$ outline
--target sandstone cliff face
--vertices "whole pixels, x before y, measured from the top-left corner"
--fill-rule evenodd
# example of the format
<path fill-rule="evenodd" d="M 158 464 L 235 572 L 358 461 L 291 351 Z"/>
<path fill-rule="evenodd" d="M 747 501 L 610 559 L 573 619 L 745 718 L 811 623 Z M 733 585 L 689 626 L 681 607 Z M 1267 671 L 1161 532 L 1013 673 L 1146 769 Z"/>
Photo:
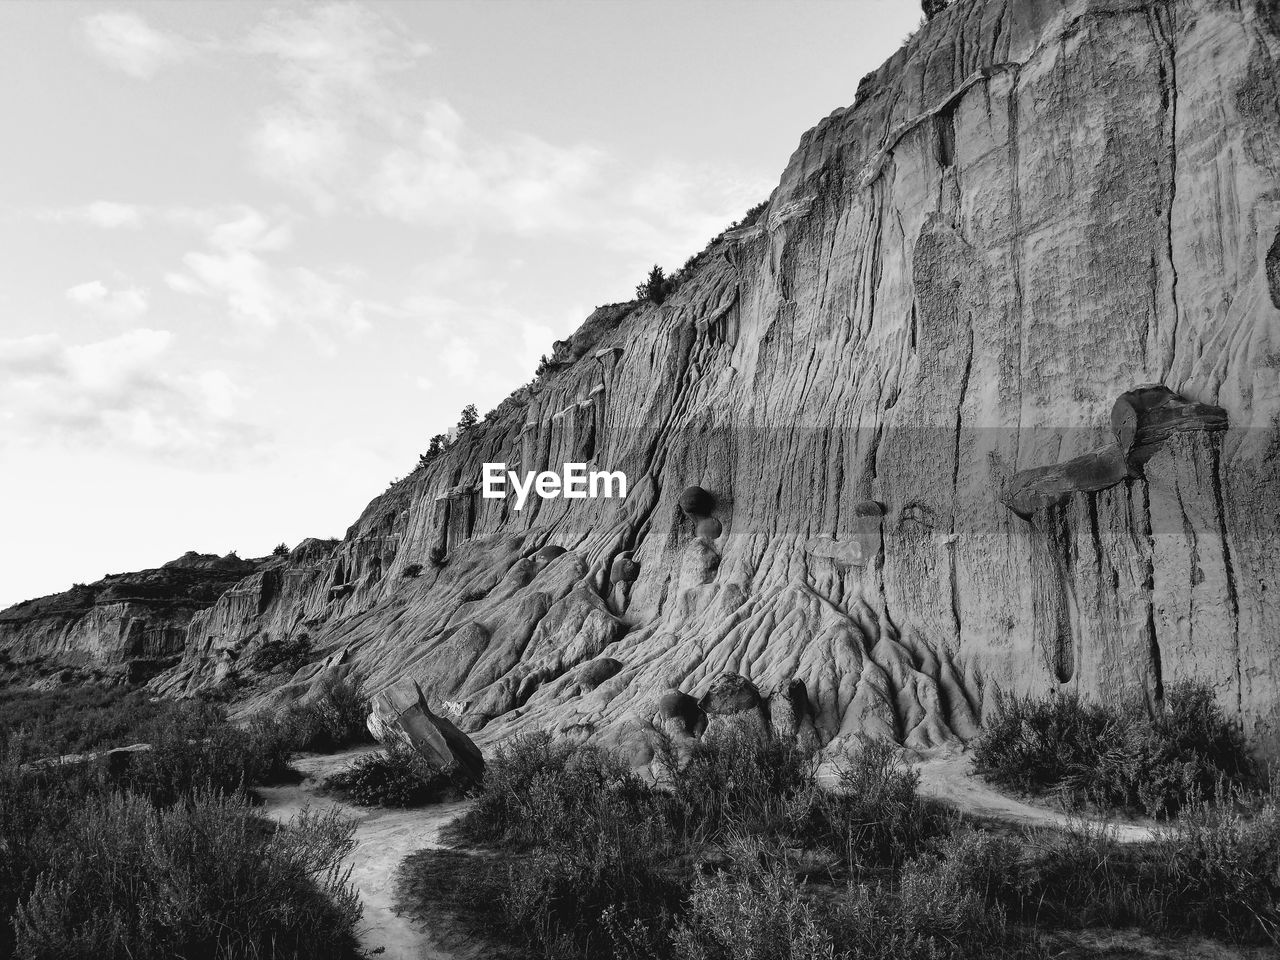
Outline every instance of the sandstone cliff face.
<path fill-rule="evenodd" d="M 10 660 L 21 661 L 37 658 L 53 658 L 62 663 L 114 667 L 168 660 L 185 653 L 188 627 L 196 611 L 209 607 L 232 587 L 264 562 L 189 553 L 156 569 L 108 576 L 93 584 L 75 586 L 66 592 L 21 603 L 0 612 L 0 648 Z"/>
<path fill-rule="evenodd" d="M 245 580 L 192 622 L 184 663 L 158 680 L 157 690 L 189 693 L 233 669 L 236 651 L 307 632 L 331 663 L 348 662 L 378 688 L 410 675 L 433 705 L 485 740 L 534 726 L 626 745 L 643 761 L 649 724 L 706 725 L 697 699 L 725 672 L 746 676 L 787 722 L 829 744 L 856 734 L 886 735 L 915 748 L 955 746 L 974 734 L 996 689 L 1142 695 L 1157 706 L 1165 685 L 1184 676 L 1205 679 L 1263 752 L 1280 752 L 1280 482 L 1276 478 L 1280 358 L 1280 14 L 1270 1 L 962 0 L 938 16 L 858 88 L 856 102 L 806 133 L 759 220 L 716 241 L 667 303 L 605 308 L 555 351 L 553 369 L 433 461 L 372 502 L 340 544 L 300 546 L 288 564 Z M 534 471 L 576 460 L 628 474 L 627 500 L 535 500 L 523 511 L 479 495 L 482 462 Z"/>

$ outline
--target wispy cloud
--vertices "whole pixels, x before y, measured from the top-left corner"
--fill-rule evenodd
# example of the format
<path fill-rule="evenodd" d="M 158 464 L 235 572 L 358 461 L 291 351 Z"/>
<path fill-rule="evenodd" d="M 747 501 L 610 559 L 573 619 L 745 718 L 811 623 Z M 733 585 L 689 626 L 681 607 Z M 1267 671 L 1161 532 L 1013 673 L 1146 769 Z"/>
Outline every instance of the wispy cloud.
<path fill-rule="evenodd" d="M 68 300 L 111 319 L 127 321 L 135 321 L 145 315 L 149 307 L 149 298 L 146 291 L 134 286 L 112 289 L 98 279 L 71 286 L 65 293 Z"/>
<path fill-rule="evenodd" d="M 168 370 L 173 333 L 141 327 L 111 338 L 78 345 L 52 334 L 0 341 L 0 406 L 5 411 L 0 422 L 0 444 L 11 447 L 23 438 L 120 448 L 128 452 L 163 459 L 182 458 L 204 462 L 229 458 L 262 444 L 264 435 L 261 429 L 236 416 L 241 392 L 223 371 L 175 372 Z"/>
<path fill-rule="evenodd" d="M 274 79 L 275 94 L 261 107 L 246 140 L 255 171 L 302 197 L 319 216 L 350 212 L 454 231 L 592 237 L 612 249 L 663 259 L 687 254 L 766 194 L 771 184 L 673 161 L 640 166 L 588 142 L 556 143 L 522 130 L 478 130 L 442 94 L 429 69 L 431 51 L 385 11 L 352 4 L 318 4 L 271 10 L 244 36 L 197 43 L 151 26 L 136 13 L 104 13 L 85 18 L 85 30 L 98 54 L 135 76 L 146 76 L 201 49 L 226 69 L 250 59 L 264 65 Z M 100 202 L 78 214 L 101 226 L 135 224 L 147 211 Z"/>
<path fill-rule="evenodd" d="M 177 34 L 160 30 L 152 26 L 138 14 L 126 11 L 111 11 L 87 16 L 82 22 L 85 38 L 91 50 L 109 65 L 137 79 L 149 80 L 166 66 L 183 60 L 190 56 L 194 49 L 191 43 Z"/>
<path fill-rule="evenodd" d="M 673 247 L 690 252 L 767 192 L 767 183 L 743 180 L 671 161 L 654 168 L 638 167 L 591 143 L 558 144 L 524 131 L 484 131 L 474 128 L 436 88 L 424 67 L 427 47 L 409 41 L 395 23 L 373 10 L 349 6 L 324 6 L 270 16 L 243 47 L 273 63 L 281 96 L 262 111 L 248 143 L 259 173 L 301 193 L 321 215 L 349 209 L 432 227 L 537 235 L 560 234 L 591 235 L 615 249 L 647 250 L 657 257 Z"/>
<path fill-rule="evenodd" d="M 135 228 L 143 223 L 144 209 L 138 205 L 101 200 L 80 206 L 60 208 L 39 213 L 39 219 L 59 223 L 83 223 L 104 229 Z"/>
<path fill-rule="evenodd" d="M 269 331 L 288 323 L 298 326 L 326 351 L 334 350 L 333 336 L 356 337 L 371 328 L 369 314 L 378 308 L 352 293 L 348 282 L 336 275 L 330 277 L 312 268 L 275 262 L 271 256 L 286 250 L 292 243 L 292 225 L 288 219 L 273 219 L 252 207 L 240 207 L 229 217 L 209 225 L 204 248 L 186 253 L 182 259 L 185 270 L 169 272 L 165 279 L 169 288 L 179 293 L 222 300 L 232 320 L 254 331 Z"/>

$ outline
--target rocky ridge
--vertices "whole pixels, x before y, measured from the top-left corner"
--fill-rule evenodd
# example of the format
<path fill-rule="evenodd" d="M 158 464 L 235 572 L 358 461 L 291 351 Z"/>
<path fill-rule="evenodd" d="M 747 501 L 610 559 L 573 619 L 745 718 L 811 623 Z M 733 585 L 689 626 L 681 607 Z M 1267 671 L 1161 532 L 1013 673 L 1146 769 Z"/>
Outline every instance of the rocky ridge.
<path fill-rule="evenodd" d="M 11 662 L 51 659 L 60 665 L 91 665 L 126 679 L 135 679 L 170 663 L 184 653 L 188 627 L 197 611 L 211 607 L 227 590 L 269 562 L 265 559 L 245 560 L 232 554 L 224 557 L 190 552 L 155 569 L 108 575 L 93 584 L 76 584 L 69 591 L 19 603 L 0 612 L 0 649 Z"/>
<path fill-rule="evenodd" d="M 1189 676 L 1206 681 L 1263 754 L 1280 753 L 1280 647 L 1277 419 L 1280 407 L 1280 10 L 1270 0 L 961 0 L 942 12 L 859 86 L 855 102 L 806 132 L 762 214 L 705 250 L 667 301 L 604 307 L 555 351 L 546 373 L 438 456 L 371 502 L 340 543 L 303 543 L 282 563 L 253 573 L 190 620 L 182 662 L 153 681 L 157 692 L 191 695 L 235 673 L 245 650 L 308 635 L 318 655 L 269 701 L 302 697 L 323 671 L 355 671 L 376 689 L 411 677 L 432 708 L 484 742 L 530 727 L 598 739 L 646 760 L 653 728 L 691 737 L 733 711 L 834 745 L 856 736 L 887 736 L 917 750 L 954 749 L 975 733 L 997 690 L 1143 697 L 1158 710 L 1166 683 Z M 533 471 L 576 460 L 629 476 L 626 500 L 535 500 L 523 511 L 479 495 L 482 462 Z"/>

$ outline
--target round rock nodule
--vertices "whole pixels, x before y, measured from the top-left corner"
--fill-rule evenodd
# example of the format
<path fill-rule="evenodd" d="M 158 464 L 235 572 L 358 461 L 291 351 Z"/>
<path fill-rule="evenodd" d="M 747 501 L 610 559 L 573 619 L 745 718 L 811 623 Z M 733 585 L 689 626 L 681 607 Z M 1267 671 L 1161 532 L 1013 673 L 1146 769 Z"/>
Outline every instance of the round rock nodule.
<path fill-rule="evenodd" d="M 697 536 L 708 540 L 715 540 L 719 538 L 724 530 L 719 520 L 713 517 L 704 517 L 697 522 L 695 530 Z"/>
<path fill-rule="evenodd" d="M 681 510 L 687 517 L 704 517 L 709 515 L 715 507 L 715 497 L 702 487 L 694 485 L 687 488 L 681 493 L 678 503 Z"/>
<path fill-rule="evenodd" d="M 640 571 L 640 564 L 631 558 L 620 556 L 613 561 L 610 570 L 610 582 L 615 583 L 632 583 L 638 579 Z"/>
<path fill-rule="evenodd" d="M 759 708 L 764 701 L 757 687 L 749 680 L 737 673 L 723 673 L 716 678 L 699 702 L 701 709 L 709 715 L 730 715 Z"/>

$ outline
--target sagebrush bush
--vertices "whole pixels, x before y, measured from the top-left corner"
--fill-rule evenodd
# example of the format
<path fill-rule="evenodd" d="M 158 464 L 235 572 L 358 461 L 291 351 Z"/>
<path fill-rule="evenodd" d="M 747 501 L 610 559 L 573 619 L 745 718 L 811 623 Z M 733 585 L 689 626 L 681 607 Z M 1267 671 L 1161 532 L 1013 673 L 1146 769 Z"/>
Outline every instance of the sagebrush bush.
<path fill-rule="evenodd" d="M 123 786 L 145 796 L 158 806 L 170 805 L 198 791 L 229 794 L 242 793 L 255 784 L 277 782 L 288 775 L 291 747 L 276 731 L 259 728 L 241 729 L 227 723 L 218 707 L 206 704 L 171 723 L 152 738 L 150 750 L 135 755 L 123 774 Z"/>
<path fill-rule="evenodd" d="M 849 867 L 897 864 L 918 852 L 923 842 L 941 829 L 937 819 L 918 796 L 919 775 L 903 758 L 902 752 L 893 744 L 875 740 L 846 756 L 839 766 L 839 789 L 833 791 L 817 789 L 813 790 L 814 805 L 808 816 L 808 837 L 843 855 Z"/>
<path fill-rule="evenodd" d="M 804 885 L 796 879 L 794 869 L 786 863 L 780 852 L 753 840 L 737 845 L 730 869 L 695 876 L 682 916 L 671 937 L 674 955 L 689 960 L 834 960 L 838 955 L 831 932 L 826 928 L 827 912 L 805 895 Z"/>
<path fill-rule="evenodd" d="M 669 741 L 656 744 L 657 785 L 641 780 L 607 751 L 537 735 L 512 740 L 488 763 L 482 795 L 454 829 L 454 839 L 483 849 L 448 866 L 459 900 L 477 905 L 482 921 L 544 957 L 806 960 L 1042 960 L 1047 954 L 1040 930 L 1091 926 L 1136 927 L 1155 934 L 1196 934 L 1250 943 L 1274 940 L 1280 917 L 1280 808 L 1274 799 L 1220 786 L 1215 802 L 1192 801 L 1148 843 L 1121 843 L 1104 831 L 1032 832 L 1019 839 L 976 831 L 920 802 L 917 776 L 893 744 L 865 743 L 837 764 L 841 780 L 834 790 L 819 783 L 813 750 L 766 736 L 762 729 L 730 724 L 678 752 Z M 1212 712 L 1193 696 L 1169 705 L 1203 718 L 1174 740 L 1208 756 L 1218 749 Z M 1089 705 L 1075 704 L 1045 727 L 1086 732 L 1096 717 Z"/>
<path fill-rule="evenodd" d="M 678 905 L 681 894 L 679 872 L 670 868 L 676 845 L 656 798 L 626 766 L 603 749 L 554 741 L 543 733 L 516 738 L 504 746 L 486 766 L 482 795 L 450 831 L 456 840 L 508 848 L 516 854 L 503 870 L 489 874 L 488 888 L 474 892 L 499 904 L 504 925 L 549 956 L 605 956 L 606 943 L 625 942 L 646 957 L 665 927 L 665 917 Z"/>
<path fill-rule="evenodd" d="M 1181 817 L 1161 826 L 1149 842 L 1120 842 L 1111 829 L 1081 825 L 1067 831 L 1034 831 L 1016 840 L 979 831 L 961 831 L 940 842 L 932 861 L 961 885 L 1022 923 L 1062 927 L 1137 927 L 1155 934 L 1189 933 L 1245 943 L 1276 943 L 1280 928 L 1280 804 L 1273 793 L 1252 797 L 1236 792 L 1220 795 L 1214 803 L 1196 802 L 1185 809 Z"/>
<path fill-rule="evenodd" d="M 435 769 L 408 747 L 390 746 L 383 750 L 360 757 L 350 768 L 326 778 L 325 786 L 353 803 L 365 806 L 404 808 L 419 806 L 461 794 L 460 786 L 456 777 L 451 771 Z"/>
<path fill-rule="evenodd" d="M 98 763 L 70 764 L 25 771 L 20 762 L 21 753 L 15 750 L 7 755 L 0 755 L 0 957 L 10 956 L 13 944 L 13 929 L 9 920 L 19 903 L 28 896 L 42 870 L 50 864 L 67 827 L 84 804 L 108 788 L 106 769 Z"/>
<path fill-rule="evenodd" d="M 592 829 L 597 818 L 637 821 L 656 815 L 655 804 L 639 780 L 621 761 L 599 747 L 574 745 L 540 733 L 517 737 L 500 747 L 486 765 L 481 792 L 474 805 L 452 828 L 453 835 L 467 842 L 523 848 L 560 840 L 571 840 Z"/>
<path fill-rule="evenodd" d="M 852 885 L 847 888 L 819 890 L 798 881 L 784 851 L 756 842 L 734 849 L 730 868 L 696 878 L 673 938 L 674 956 L 696 960 L 968 960 L 972 958 L 1042 958 L 1045 950 L 1035 938 L 1009 927 L 1000 908 L 991 906 L 934 856 L 908 863 L 899 881 Z"/>
<path fill-rule="evenodd" d="M 184 803 L 158 810 L 143 797 L 112 793 L 84 805 L 66 826 L 52 858 L 15 914 L 16 957 L 24 960 L 144 960 L 248 958 L 354 958 L 357 946 L 353 931 L 360 916 L 359 902 L 340 863 L 352 846 L 353 826 L 333 816 L 317 817 L 304 813 L 295 824 L 284 828 L 256 818 L 241 798 L 195 793 Z"/>
<path fill-rule="evenodd" d="M 279 731 L 277 735 L 294 750 L 318 752 L 331 752 L 354 744 L 369 743 L 374 740 L 366 727 L 370 706 L 357 678 L 335 678 L 324 679 L 319 694 L 305 702 L 292 705 L 276 716 L 264 716 L 254 721 L 264 731 L 273 727 Z"/>
<path fill-rule="evenodd" d="M 20 748 L 24 760 L 82 753 L 149 741 L 160 731 L 202 708 L 196 703 L 155 698 L 142 690 L 86 685 L 52 691 L 0 690 L 0 754 Z"/>
<path fill-rule="evenodd" d="M 664 804 L 675 829 L 686 838 L 704 842 L 729 836 L 791 835 L 803 830 L 817 792 L 815 750 L 792 739 L 764 737 L 759 729 L 746 722 L 726 724 L 710 732 L 681 757 L 663 743 L 657 758 L 669 787 Z"/>
<path fill-rule="evenodd" d="M 1080 829 L 1063 836 L 1041 838 L 1030 871 L 1030 880 L 1018 894 L 1016 904 L 1025 916 L 1032 912 L 1063 926 L 1138 926 L 1155 933 L 1188 932 L 1240 942 L 1280 943 L 1280 805 L 1272 794 L 1245 807 L 1231 803 L 1225 795 L 1218 803 L 1197 802 L 1187 807 L 1180 818 L 1160 827 L 1153 842 L 1122 844 L 1106 829 Z"/>
<path fill-rule="evenodd" d="M 1043 698 L 998 696 L 995 715 L 986 719 L 983 731 L 973 745 L 977 769 L 994 782 L 1031 793 L 1053 792 L 1070 804 L 1092 803 L 1102 807 L 1139 809 L 1152 816 L 1172 816 L 1187 804 L 1211 798 L 1220 785 L 1242 785 L 1252 780 L 1253 770 L 1241 734 L 1224 716 L 1208 687 L 1189 681 L 1172 685 L 1166 692 L 1162 712 L 1153 718 L 1140 703 L 1113 706 L 1088 702 L 1071 693 Z"/>
<path fill-rule="evenodd" d="M 576 840 L 559 837 L 508 863 L 499 900 L 507 927 L 550 956 L 605 957 L 610 947 L 621 939 L 642 956 L 652 956 L 655 944 L 663 942 L 669 917 L 679 907 L 684 888 L 680 869 L 672 867 L 673 851 L 669 837 L 655 819 L 636 821 L 609 817 L 607 803 L 583 825 L 583 831 Z"/>

